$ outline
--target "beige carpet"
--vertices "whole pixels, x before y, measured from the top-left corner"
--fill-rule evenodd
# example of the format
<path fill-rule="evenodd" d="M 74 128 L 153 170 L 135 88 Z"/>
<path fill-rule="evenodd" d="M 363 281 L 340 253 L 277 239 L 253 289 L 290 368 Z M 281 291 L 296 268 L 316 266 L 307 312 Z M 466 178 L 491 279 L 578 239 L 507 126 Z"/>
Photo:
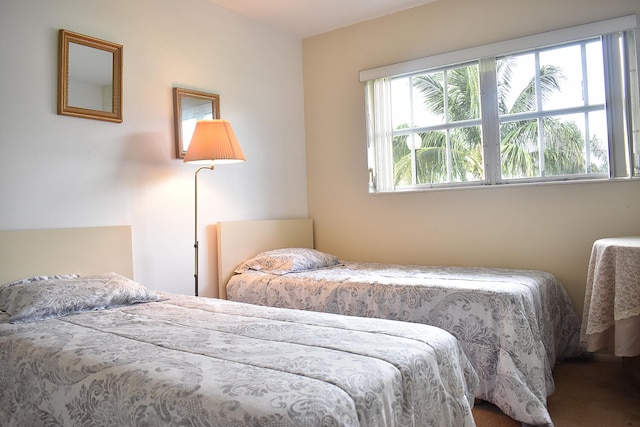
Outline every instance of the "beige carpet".
<path fill-rule="evenodd" d="M 548 408 L 555 427 L 640 427 L 640 384 L 637 377 L 632 377 L 626 365 L 624 370 L 620 358 L 606 355 L 597 355 L 592 360 L 568 360 L 556 366 L 554 370 L 554 378 L 557 390 L 548 398 Z M 520 427 L 521 424 L 506 416 L 493 405 L 485 403 L 474 408 L 473 412 L 477 427 Z"/>

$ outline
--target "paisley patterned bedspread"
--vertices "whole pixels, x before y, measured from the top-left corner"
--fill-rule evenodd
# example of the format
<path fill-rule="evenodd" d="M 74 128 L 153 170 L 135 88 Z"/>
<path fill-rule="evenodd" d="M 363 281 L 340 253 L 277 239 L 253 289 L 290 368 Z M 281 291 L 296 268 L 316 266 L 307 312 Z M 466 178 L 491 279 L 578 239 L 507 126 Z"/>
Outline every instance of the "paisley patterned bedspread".
<path fill-rule="evenodd" d="M 552 425 L 545 400 L 555 389 L 551 368 L 562 358 L 582 355 L 583 351 L 579 344 L 580 322 L 577 314 L 561 283 L 551 274 L 540 271 L 476 268 L 408 266 L 347 262 L 339 266 L 277 276 L 250 270 L 233 276 L 227 286 L 227 299 L 255 304 L 406 321 L 437 326 L 452 333 L 458 339 L 480 378 L 477 397 L 493 403 L 512 418 L 533 425 Z"/>
<path fill-rule="evenodd" d="M 474 426 L 471 409 L 478 378 L 454 337 L 440 329 L 421 325 L 408 329 L 404 323 L 255 306 L 220 300 L 159 293 L 164 300 L 71 315 L 32 323 L 9 323 L 7 313 L 0 312 L 0 425 L 5 426 L 422 426 Z"/>

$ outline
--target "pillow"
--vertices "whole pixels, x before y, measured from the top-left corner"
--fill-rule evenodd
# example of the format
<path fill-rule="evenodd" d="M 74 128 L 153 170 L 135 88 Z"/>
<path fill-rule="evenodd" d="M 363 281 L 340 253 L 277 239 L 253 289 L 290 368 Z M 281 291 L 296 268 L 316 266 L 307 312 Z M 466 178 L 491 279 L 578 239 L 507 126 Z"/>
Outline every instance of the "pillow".
<path fill-rule="evenodd" d="M 61 279 L 76 278 L 80 276 L 77 274 L 65 274 L 63 275 L 58 275 L 44 276 L 46 275 L 28 277 L 12 282 L 2 286 L 3 287 L 12 286 L 12 285 L 28 283 L 47 280 L 52 279 Z"/>
<path fill-rule="evenodd" d="M 0 309 L 10 314 L 10 323 L 18 323 L 29 322 L 68 315 L 73 313 L 91 310 L 97 310 L 143 302 L 158 301 L 158 296 L 140 284 L 116 273 L 108 273 L 99 275 L 83 276 L 74 275 L 52 276 L 41 276 L 33 277 L 6 284 L 0 288 Z"/>
<path fill-rule="evenodd" d="M 253 270 L 278 275 L 319 269 L 337 265 L 340 263 L 338 257 L 314 249 L 304 248 L 286 248 L 263 252 L 237 266 L 235 273 L 242 273 L 248 270 Z"/>

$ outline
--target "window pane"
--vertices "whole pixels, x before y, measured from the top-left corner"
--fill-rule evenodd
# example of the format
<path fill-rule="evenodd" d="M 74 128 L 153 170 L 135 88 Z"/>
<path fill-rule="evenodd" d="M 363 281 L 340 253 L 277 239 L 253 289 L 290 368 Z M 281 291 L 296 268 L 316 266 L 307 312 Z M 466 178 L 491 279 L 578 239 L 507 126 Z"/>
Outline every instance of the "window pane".
<path fill-rule="evenodd" d="M 505 123 L 500 126 L 501 144 L 501 169 L 502 177 L 507 179 L 514 178 L 524 178 L 540 176 L 539 161 L 538 120 L 523 120 Z"/>
<path fill-rule="evenodd" d="M 589 105 L 605 104 L 605 95 L 604 72 L 603 58 L 602 43 L 600 39 L 586 44 L 587 70 L 587 84 L 589 101 Z"/>
<path fill-rule="evenodd" d="M 392 119 L 392 126 L 394 130 L 402 127 L 408 127 L 411 122 L 410 113 L 411 115 L 410 104 L 411 100 L 410 87 L 410 81 L 408 77 L 391 79 L 391 97 Z"/>
<path fill-rule="evenodd" d="M 444 71 L 433 72 L 421 74 L 413 77 L 412 82 L 414 90 L 414 101 L 413 105 L 414 113 L 413 118 L 415 126 L 420 127 L 439 125 L 445 122 L 444 91 Z"/>
<path fill-rule="evenodd" d="M 544 171 L 546 176 L 559 175 L 563 175 L 582 174 L 586 173 L 586 153 L 584 136 L 585 114 L 562 115 L 561 116 L 547 117 L 543 120 L 544 124 Z"/>
<path fill-rule="evenodd" d="M 415 151 L 415 160 L 418 184 L 425 184 L 474 181 L 483 179 L 484 175 L 483 169 L 481 131 L 480 126 L 472 126 L 470 127 L 458 128 L 447 131 L 424 132 L 419 135 L 422 141 L 421 147 Z"/>
<path fill-rule="evenodd" d="M 409 137 L 408 135 L 400 135 L 402 136 L 397 136 L 393 138 L 393 156 L 394 164 L 404 157 L 410 153 L 410 150 L 408 146 L 407 141 Z"/>
<path fill-rule="evenodd" d="M 543 110 L 548 110 L 564 108 L 579 107 L 585 105 L 582 85 L 584 81 L 582 69 L 582 57 L 580 44 L 544 51 L 540 52 L 540 82 Z"/>
<path fill-rule="evenodd" d="M 497 72 L 499 111 L 501 115 L 536 111 L 535 72 L 535 54 L 525 54 L 523 55 L 516 55 L 503 58 L 497 60 Z"/>
<path fill-rule="evenodd" d="M 484 179 L 483 156 L 483 147 L 481 135 L 481 126 L 471 126 L 469 127 L 456 128 L 451 131 L 451 165 L 452 171 L 451 182 L 475 181 Z"/>
<path fill-rule="evenodd" d="M 608 151 L 608 139 L 606 117 L 605 111 L 597 111 L 588 114 L 589 138 L 589 168 L 588 173 L 601 174 L 608 174 L 609 170 Z"/>
<path fill-rule="evenodd" d="M 454 122 L 463 120 L 480 119 L 480 93 L 478 64 L 450 69 L 446 74 L 447 78 L 447 91 L 449 122 Z"/>
<path fill-rule="evenodd" d="M 413 173 L 411 163 L 411 152 L 407 146 L 406 142 L 408 138 L 407 135 L 393 137 L 393 153 L 394 179 L 395 185 L 412 185 L 412 177 Z"/>
<path fill-rule="evenodd" d="M 434 131 L 432 132 L 424 132 L 420 134 L 423 146 L 415 152 L 416 158 L 417 180 L 417 184 L 438 183 L 449 182 L 447 146 L 447 131 Z"/>

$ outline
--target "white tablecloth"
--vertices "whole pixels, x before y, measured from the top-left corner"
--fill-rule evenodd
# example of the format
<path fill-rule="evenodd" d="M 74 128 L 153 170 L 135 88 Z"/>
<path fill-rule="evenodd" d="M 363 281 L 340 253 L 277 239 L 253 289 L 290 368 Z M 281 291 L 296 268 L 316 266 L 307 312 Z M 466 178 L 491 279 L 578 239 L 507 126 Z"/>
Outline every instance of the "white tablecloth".
<path fill-rule="evenodd" d="M 584 312 L 581 333 L 581 341 L 588 351 L 613 351 L 617 356 L 631 357 L 640 355 L 640 237 L 621 237 L 597 240 L 593 245 L 587 278 Z"/>

